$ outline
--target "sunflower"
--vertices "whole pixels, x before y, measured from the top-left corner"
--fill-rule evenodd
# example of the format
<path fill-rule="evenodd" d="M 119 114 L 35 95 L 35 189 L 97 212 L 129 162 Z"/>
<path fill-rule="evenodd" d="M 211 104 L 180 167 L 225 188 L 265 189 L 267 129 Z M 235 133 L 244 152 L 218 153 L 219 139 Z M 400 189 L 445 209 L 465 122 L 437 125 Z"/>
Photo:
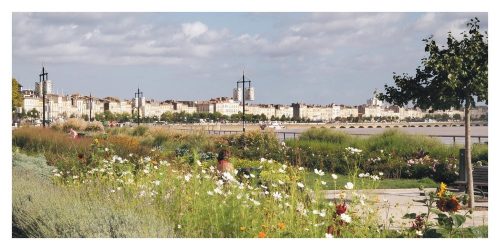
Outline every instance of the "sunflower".
<path fill-rule="evenodd" d="M 454 212 L 458 211 L 461 207 L 459 203 L 459 202 L 455 196 L 453 196 L 449 198 L 442 198 L 437 201 L 437 205 L 438 209 L 444 212 Z"/>
<path fill-rule="evenodd" d="M 441 182 L 438 190 L 437 196 L 441 198 L 443 197 L 446 191 L 447 187 L 447 185 L 445 183 Z"/>

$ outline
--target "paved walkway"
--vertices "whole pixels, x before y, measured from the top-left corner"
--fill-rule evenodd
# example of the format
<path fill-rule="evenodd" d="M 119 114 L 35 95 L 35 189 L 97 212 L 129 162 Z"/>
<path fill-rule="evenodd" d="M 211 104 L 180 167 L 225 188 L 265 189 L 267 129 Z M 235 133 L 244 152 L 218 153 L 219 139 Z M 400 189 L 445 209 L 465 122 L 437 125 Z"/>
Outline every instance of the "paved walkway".
<path fill-rule="evenodd" d="M 405 227 L 409 225 L 409 220 L 402 219 L 403 215 L 407 213 L 426 213 L 427 209 L 422 202 L 415 202 L 415 200 L 422 200 L 426 197 L 420 195 L 421 191 L 416 188 L 412 189 L 381 189 L 361 191 L 356 191 L 359 193 L 369 194 L 369 198 L 374 196 L 376 202 L 375 204 L 379 212 L 380 217 L 384 221 L 392 216 L 393 216 L 394 223 L 390 226 L 393 228 L 399 228 L 403 226 Z M 467 219 L 464 227 L 473 226 L 488 225 L 488 204 L 487 199 L 476 201 L 477 210 L 473 212 L 472 219 Z M 331 190 L 327 190 L 326 195 L 327 199 L 333 199 L 334 193 L 337 198 L 339 191 Z M 459 210 L 462 214 L 466 212 L 466 210 Z M 433 191 L 436 189 L 428 189 L 425 191 Z"/>

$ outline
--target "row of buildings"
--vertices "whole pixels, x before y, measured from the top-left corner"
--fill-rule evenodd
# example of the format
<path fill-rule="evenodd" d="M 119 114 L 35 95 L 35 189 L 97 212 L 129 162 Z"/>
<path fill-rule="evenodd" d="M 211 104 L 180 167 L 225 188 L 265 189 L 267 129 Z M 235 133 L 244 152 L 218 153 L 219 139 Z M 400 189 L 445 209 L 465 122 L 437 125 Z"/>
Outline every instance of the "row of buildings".
<path fill-rule="evenodd" d="M 243 108 L 240 102 L 228 97 L 222 97 L 204 101 L 177 101 L 171 100 L 163 101 L 147 100 L 143 97 L 130 100 L 123 100 L 113 97 L 100 98 L 78 94 L 66 95 L 53 94 L 53 83 L 47 80 L 44 84 L 36 83 L 35 90 L 21 90 L 24 97 L 24 103 L 23 107 L 26 112 L 35 109 L 41 113 L 43 109 L 42 93 L 43 87 L 46 87 L 46 118 L 50 120 L 59 118 L 82 117 L 104 112 L 136 114 L 138 109 L 141 116 L 152 117 L 160 117 L 164 112 L 209 113 L 217 112 L 229 116 L 242 112 Z M 339 118 L 360 117 L 374 118 L 379 117 L 392 117 L 396 119 L 415 118 L 423 118 L 428 112 L 418 109 L 393 106 L 384 106 L 382 102 L 376 98 L 376 90 L 371 98 L 364 105 L 352 106 L 331 104 L 327 105 L 314 105 L 302 103 L 293 103 L 289 105 L 255 104 L 245 106 L 245 114 L 264 115 L 269 119 L 273 118 L 278 119 L 283 117 L 322 122 L 330 122 Z M 432 114 L 446 114 L 452 117 L 457 114 L 463 117 L 463 110 L 449 110 L 445 111 L 436 111 Z M 481 107 L 471 112 L 472 118 L 478 118 L 482 115 L 487 115 L 487 107 Z"/>

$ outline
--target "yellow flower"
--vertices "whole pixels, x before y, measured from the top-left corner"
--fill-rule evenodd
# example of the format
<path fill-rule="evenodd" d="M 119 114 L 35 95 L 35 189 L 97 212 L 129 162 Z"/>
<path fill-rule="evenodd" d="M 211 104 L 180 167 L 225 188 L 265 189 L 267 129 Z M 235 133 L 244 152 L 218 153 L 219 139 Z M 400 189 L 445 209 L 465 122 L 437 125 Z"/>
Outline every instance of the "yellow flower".
<path fill-rule="evenodd" d="M 99 144 L 99 140 L 97 139 L 98 138 L 94 139 L 94 144 L 98 145 Z"/>
<path fill-rule="evenodd" d="M 281 222 L 277 224 L 278 228 L 282 230 L 285 228 L 285 224 Z"/>
<path fill-rule="evenodd" d="M 441 182 L 438 193 L 437 192 L 438 197 L 443 197 L 443 196 L 446 191 L 447 185 L 445 183 Z"/>
<path fill-rule="evenodd" d="M 246 229 L 246 227 L 242 227 L 244 226 L 240 227 L 240 231 L 245 231 Z"/>

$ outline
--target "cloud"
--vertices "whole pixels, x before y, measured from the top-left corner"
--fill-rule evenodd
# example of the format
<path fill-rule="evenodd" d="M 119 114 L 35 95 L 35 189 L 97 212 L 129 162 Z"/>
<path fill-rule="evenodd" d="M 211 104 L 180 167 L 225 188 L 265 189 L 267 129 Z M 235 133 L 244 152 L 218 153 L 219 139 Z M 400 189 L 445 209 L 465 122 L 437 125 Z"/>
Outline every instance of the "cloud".
<path fill-rule="evenodd" d="M 199 21 L 165 25 L 159 22 L 155 22 L 142 18 L 143 14 L 132 15 L 128 14 L 75 13 L 70 14 L 66 13 L 13 13 L 13 57 L 29 60 L 48 61 L 52 63 L 78 62 L 92 64 L 105 64 L 116 63 L 120 65 L 127 64 L 175 64 L 209 57 L 213 52 L 218 50 L 216 45 L 225 38 L 228 31 L 224 29 L 211 31 L 207 25 Z"/>

